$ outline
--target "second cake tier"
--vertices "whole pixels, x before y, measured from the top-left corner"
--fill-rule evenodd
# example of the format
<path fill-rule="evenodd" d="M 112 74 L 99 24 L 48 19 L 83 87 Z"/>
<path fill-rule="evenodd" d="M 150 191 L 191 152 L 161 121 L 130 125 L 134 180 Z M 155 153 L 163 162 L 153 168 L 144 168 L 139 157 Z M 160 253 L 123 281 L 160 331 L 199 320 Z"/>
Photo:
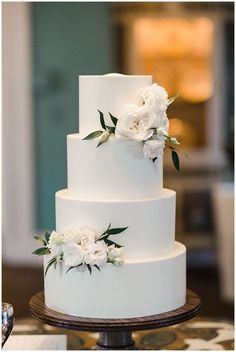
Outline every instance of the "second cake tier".
<path fill-rule="evenodd" d="M 149 159 L 145 159 L 143 155 L 143 142 L 126 139 L 118 139 L 111 136 L 107 142 L 97 148 L 99 138 L 91 140 L 83 140 L 79 134 L 67 135 L 67 157 L 68 179 L 68 189 L 69 193 L 82 199 L 97 200 L 131 200 L 158 196 L 161 192 L 163 187 L 163 166 L 162 157 L 159 157 L 154 163 Z"/>
<path fill-rule="evenodd" d="M 124 227 L 128 226 L 128 229 L 122 233 L 114 236 L 113 240 L 119 244 L 124 246 L 124 254 L 126 259 L 143 259 L 153 257 L 167 253 L 172 250 L 175 238 L 175 208 L 176 194 L 173 190 L 164 189 L 159 197 L 141 200 L 129 201 L 98 201 L 82 200 L 71 196 L 68 190 L 62 190 L 56 193 L 56 230 L 59 232 L 71 226 L 90 228 L 102 232 L 108 227 L 109 223 L 114 227 Z"/>

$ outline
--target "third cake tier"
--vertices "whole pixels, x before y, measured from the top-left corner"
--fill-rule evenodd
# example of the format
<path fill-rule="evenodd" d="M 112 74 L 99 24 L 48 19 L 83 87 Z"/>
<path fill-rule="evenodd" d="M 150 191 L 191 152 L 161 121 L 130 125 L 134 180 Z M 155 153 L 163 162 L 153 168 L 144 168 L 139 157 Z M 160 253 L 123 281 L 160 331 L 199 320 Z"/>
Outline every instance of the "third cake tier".
<path fill-rule="evenodd" d="M 92 229 L 96 229 L 105 230 L 111 222 L 112 227 L 129 226 L 125 232 L 115 236 L 115 241 L 124 246 L 124 250 L 125 258 L 132 259 L 143 259 L 167 253 L 172 250 L 174 244 L 175 234 L 175 202 L 176 194 L 173 190 L 164 189 L 159 197 L 130 201 L 109 201 L 99 200 L 101 201 L 82 200 L 77 197 L 73 197 L 67 190 L 63 190 L 56 193 L 56 230 L 59 232 L 70 226 L 75 226 L 81 228 L 88 226 Z"/>

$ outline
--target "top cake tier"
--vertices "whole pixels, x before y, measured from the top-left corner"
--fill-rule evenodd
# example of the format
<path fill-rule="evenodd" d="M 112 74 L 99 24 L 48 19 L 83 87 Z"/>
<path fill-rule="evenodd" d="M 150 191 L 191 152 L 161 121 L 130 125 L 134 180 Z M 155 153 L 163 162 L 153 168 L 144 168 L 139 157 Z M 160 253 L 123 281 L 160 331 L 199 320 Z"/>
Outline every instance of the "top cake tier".
<path fill-rule="evenodd" d="M 142 103 L 140 96 L 140 89 L 144 87 L 152 84 L 152 76 L 130 76 L 118 74 L 109 74 L 107 75 L 85 76 L 79 76 L 79 127 L 80 135 L 84 136 L 92 132 L 101 128 L 99 119 L 98 110 L 102 111 L 106 117 L 109 112 L 115 116 L 119 114 L 125 104 L 134 104 L 141 105 Z"/>

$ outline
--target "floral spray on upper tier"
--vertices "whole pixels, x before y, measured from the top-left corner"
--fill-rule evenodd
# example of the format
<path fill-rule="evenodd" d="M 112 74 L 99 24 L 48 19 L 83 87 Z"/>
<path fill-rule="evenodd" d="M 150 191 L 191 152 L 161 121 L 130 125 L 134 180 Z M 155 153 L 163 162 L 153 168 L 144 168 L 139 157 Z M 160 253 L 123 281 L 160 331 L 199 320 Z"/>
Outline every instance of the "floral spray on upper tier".
<path fill-rule="evenodd" d="M 181 144 L 177 140 L 177 139 L 169 134 L 169 120 L 167 116 L 167 107 L 175 100 L 177 96 L 169 98 L 165 89 L 154 82 L 151 86 L 143 87 L 140 91 L 140 96 L 143 101 L 142 105 L 129 104 L 125 105 L 118 116 L 116 117 L 109 113 L 113 126 L 110 126 L 105 123 L 104 114 L 98 110 L 100 117 L 101 126 L 103 130 L 94 131 L 83 139 L 87 140 L 101 137 L 97 146 L 99 146 L 108 141 L 109 137 L 113 135 L 118 138 L 126 138 L 135 140 L 143 143 L 143 151 L 144 157 L 150 159 L 154 162 L 158 157 L 162 156 L 166 141 L 168 141 L 172 155 L 172 159 L 175 167 L 179 172 L 179 158 L 177 152 L 182 150 L 175 148 Z"/>

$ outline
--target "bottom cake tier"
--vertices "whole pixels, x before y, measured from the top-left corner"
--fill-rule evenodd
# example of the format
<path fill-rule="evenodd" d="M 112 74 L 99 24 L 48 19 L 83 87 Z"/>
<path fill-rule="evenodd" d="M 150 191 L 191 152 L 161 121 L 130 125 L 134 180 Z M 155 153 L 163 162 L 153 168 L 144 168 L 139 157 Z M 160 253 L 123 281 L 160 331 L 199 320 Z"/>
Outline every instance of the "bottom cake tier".
<path fill-rule="evenodd" d="M 83 317 L 102 318 L 130 318 L 139 317 L 157 314 L 169 311 L 180 307 L 185 304 L 186 298 L 186 250 L 183 244 L 175 242 L 174 248 L 168 255 L 137 261 L 126 260 L 124 264 L 120 266 L 116 266 L 110 263 L 101 268 L 101 272 L 93 268 L 91 275 L 88 271 L 80 272 L 74 269 L 66 273 L 66 269 L 62 264 L 58 265 L 55 270 L 52 266 L 48 271 L 45 280 L 44 290 L 45 294 L 45 304 L 51 309 L 66 314 Z M 45 256 L 44 268 L 50 259 L 50 256 Z"/>

